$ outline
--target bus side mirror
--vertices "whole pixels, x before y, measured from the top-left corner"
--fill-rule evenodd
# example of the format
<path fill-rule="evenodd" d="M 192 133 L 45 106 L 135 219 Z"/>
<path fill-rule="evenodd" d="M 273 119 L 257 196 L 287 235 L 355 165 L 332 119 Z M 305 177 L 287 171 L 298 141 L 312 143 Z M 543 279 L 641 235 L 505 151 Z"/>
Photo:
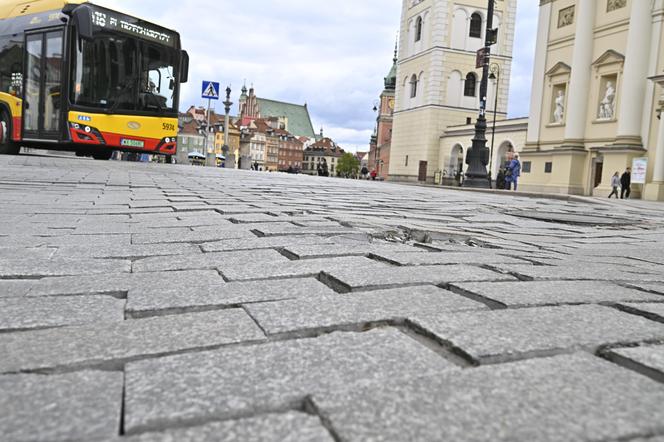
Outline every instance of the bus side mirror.
<path fill-rule="evenodd" d="M 187 83 L 188 81 L 189 67 L 189 57 L 187 52 L 183 50 L 182 52 L 181 50 L 181 56 L 180 79 L 180 83 Z"/>
<path fill-rule="evenodd" d="M 64 13 L 71 16 L 72 23 L 76 26 L 79 38 L 87 40 L 93 40 L 93 34 L 92 9 L 88 6 L 84 4 L 83 5 L 67 4 L 63 10 Z"/>

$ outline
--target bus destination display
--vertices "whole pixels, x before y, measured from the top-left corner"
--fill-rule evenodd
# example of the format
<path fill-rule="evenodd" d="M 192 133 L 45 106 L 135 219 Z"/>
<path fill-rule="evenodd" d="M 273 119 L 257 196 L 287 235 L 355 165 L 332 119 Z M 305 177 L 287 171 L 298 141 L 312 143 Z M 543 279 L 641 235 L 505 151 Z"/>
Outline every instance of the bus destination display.
<path fill-rule="evenodd" d="M 172 35 L 164 32 L 134 18 L 126 16 L 99 11 L 92 11 L 92 23 L 102 30 L 110 30 L 117 31 L 143 38 L 151 41 L 173 47 L 175 47 L 177 43 Z"/>

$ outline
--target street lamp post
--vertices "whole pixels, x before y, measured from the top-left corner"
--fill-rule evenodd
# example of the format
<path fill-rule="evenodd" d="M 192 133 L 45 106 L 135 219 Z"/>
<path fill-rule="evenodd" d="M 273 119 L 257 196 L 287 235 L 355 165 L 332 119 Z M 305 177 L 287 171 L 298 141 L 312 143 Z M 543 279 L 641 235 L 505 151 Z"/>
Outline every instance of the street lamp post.
<path fill-rule="evenodd" d="M 468 167 L 463 185 L 464 187 L 479 188 L 487 188 L 488 184 L 486 167 L 489 161 L 489 150 L 486 146 L 486 133 L 487 125 L 486 118 L 487 96 L 490 48 L 495 42 L 497 35 L 497 31 L 492 29 L 495 4 L 495 0 L 488 0 L 488 6 L 486 28 L 485 44 L 483 54 L 483 70 L 480 88 L 480 107 L 479 114 L 475 128 L 475 136 L 472 141 L 472 147 L 469 149 L 466 160 Z"/>
<path fill-rule="evenodd" d="M 497 63 L 493 63 L 490 67 L 490 73 L 489 79 L 496 81 L 494 96 L 495 95 L 494 107 L 493 112 L 493 119 L 492 136 L 490 152 L 489 161 L 489 184 L 491 188 L 492 186 L 493 174 L 492 170 L 493 162 L 492 164 L 493 158 L 495 137 L 496 123 L 497 113 L 498 95 L 500 83 L 500 67 Z"/>
<path fill-rule="evenodd" d="M 224 144 L 222 148 L 222 152 L 225 158 L 224 161 L 225 167 L 230 168 L 235 168 L 235 161 L 234 154 L 231 159 L 231 157 L 229 154 L 230 149 L 228 144 L 229 142 L 229 116 L 231 108 L 233 104 L 230 100 L 231 90 L 230 85 L 226 89 L 226 99 L 223 103 L 225 107 L 224 137 Z"/>

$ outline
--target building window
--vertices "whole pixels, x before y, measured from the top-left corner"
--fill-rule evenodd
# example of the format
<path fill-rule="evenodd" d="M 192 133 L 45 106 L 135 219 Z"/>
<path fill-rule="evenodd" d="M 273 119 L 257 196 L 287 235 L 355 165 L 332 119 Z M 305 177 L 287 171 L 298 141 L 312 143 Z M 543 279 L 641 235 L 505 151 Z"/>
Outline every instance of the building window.
<path fill-rule="evenodd" d="M 406 155 L 405 160 L 405 166 L 408 166 L 409 157 L 410 156 Z"/>
<path fill-rule="evenodd" d="M 466 117 L 466 125 L 471 125 L 472 123 L 472 118 L 470 117 Z"/>
<path fill-rule="evenodd" d="M 418 17 L 416 21 L 415 30 L 415 42 L 417 42 L 421 40 L 422 36 L 423 25 L 423 21 L 422 17 Z"/>
<path fill-rule="evenodd" d="M 469 97 L 475 97 L 476 95 L 476 84 L 477 78 L 475 74 L 471 72 L 467 74 L 465 82 L 464 91 L 464 96 Z"/>
<path fill-rule="evenodd" d="M 522 167 L 522 172 L 525 173 L 530 173 L 531 171 L 532 163 L 529 161 L 524 161 Z"/>
<path fill-rule="evenodd" d="M 470 31 L 469 36 L 475 38 L 481 38 L 482 26 L 482 18 L 480 14 L 476 12 L 472 14 L 470 22 Z"/>
<path fill-rule="evenodd" d="M 415 98 L 417 95 L 418 80 L 416 75 L 414 75 L 411 77 L 410 84 L 411 88 L 410 95 L 411 98 Z"/>
<path fill-rule="evenodd" d="M 552 167 L 553 163 L 551 162 L 546 162 L 545 165 L 545 173 L 549 174 L 552 173 Z"/>
<path fill-rule="evenodd" d="M 560 28 L 574 24 L 575 9 L 575 5 L 559 10 L 558 28 Z"/>

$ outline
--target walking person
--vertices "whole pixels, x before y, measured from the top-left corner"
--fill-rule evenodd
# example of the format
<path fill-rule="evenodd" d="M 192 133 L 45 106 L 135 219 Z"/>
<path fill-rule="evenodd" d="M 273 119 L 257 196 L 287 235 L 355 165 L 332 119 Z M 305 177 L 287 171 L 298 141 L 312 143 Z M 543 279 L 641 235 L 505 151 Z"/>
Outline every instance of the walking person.
<path fill-rule="evenodd" d="M 612 193 L 608 196 L 609 200 L 613 195 L 615 195 L 617 200 L 619 198 L 619 194 L 618 190 L 620 186 L 621 183 L 620 176 L 619 172 L 616 172 L 613 176 L 611 180 L 611 185 L 613 189 Z"/>
<path fill-rule="evenodd" d="M 629 199 L 631 194 L 631 169 L 628 167 L 621 177 L 620 182 L 621 180 L 621 199 Z"/>
<path fill-rule="evenodd" d="M 506 184 L 506 190 L 512 190 L 512 183 L 514 186 L 514 191 L 517 191 L 518 185 L 518 180 L 520 176 L 521 172 L 521 164 L 519 160 L 519 155 L 515 154 L 514 158 L 510 162 L 507 167 L 505 180 Z"/>

